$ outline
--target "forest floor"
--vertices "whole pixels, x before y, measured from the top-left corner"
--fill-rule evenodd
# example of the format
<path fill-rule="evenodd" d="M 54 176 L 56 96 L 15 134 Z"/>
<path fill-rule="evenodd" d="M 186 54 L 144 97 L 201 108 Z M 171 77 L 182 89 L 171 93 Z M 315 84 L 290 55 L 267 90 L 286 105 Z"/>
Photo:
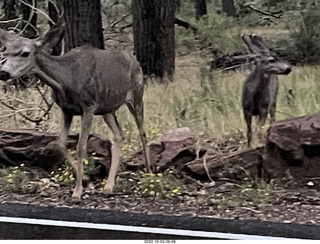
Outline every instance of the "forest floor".
<path fill-rule="evenodd" d="M 123 194 L 115 194 L 107 196 L 103 195 L 100 190 L 93 188 L 91 184 L 85 189 L 81 202 L 76 204 L 71 201 L 72 187 L 64 187 L 54 184 L 34 194 L 24 194 L 8 193 L 0 195 L 0 202 L 3 203 L 7 202 L 16 203 L 32 204 L 44 206 L 50 206 L 95 209 L 110 209 L 128 212 L 134 212 L 148 214 L 155 214 L 179 216 L 185 215 L 186 216 L 244 220 L 253 219 L 258 220 L 288 223 L 313 224 L 320 224 L 320 192 L 307 186 L 274 186 L 274 188 L 266 200 L 262 203 L 255 205 L 244 201 L 232 183 L 219 181 L 215 186 L 210 187 L 210 195 L 208 189 L 190 193 L 185 192 L 171 198 L 145 197 Z M 242 204 L 230 206 L 231 197 Z M 250 189 L 246 190 L 250 195 Z M 229 202 L 225 200 L 229 198 Z"/>

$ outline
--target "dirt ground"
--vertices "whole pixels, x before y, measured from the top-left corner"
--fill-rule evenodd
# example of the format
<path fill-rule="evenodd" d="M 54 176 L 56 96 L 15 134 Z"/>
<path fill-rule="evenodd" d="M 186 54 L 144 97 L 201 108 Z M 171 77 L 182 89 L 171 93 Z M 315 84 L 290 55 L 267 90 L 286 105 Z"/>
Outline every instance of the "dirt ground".
<path fill-rule="evenodd" d="M 72 188 L 68 187 L 61 187 L 56 184 L 46 189 L 43 189 L 40 194 L 15 194 L 13 193 L 0 195 L 0 203 L 10 202 L 32 204 L 44 206 L 70 207 L 94 209 L 115 209 L 127 212 L 134 212 L 150 214 L 177 215 L 176 216 L 186 215 L 191 216 L 246 220 L 249 219 L 287 223 L 320 224 L 320 192 L 316 189 L 305 186 L 275 186 L 272 194 L 265 203 L 258 206 L 251 207 L 239 206 L 234 207 L 226 206 L 221 206 L 221 202 L 217 203 L 213 201 L 209 196 L 200 192 L 193 194 L 182 194 L 171 199 L 165 199 L 149 197 L 138 197 L 129 195 L 117 194 L 106 196 L 102 194 L 99 190 L 88 187 L 85 190 L 81 202 L 77 204 L 71 203 L 71 196 Z M 217 194 L 222 192 L 225 194 L 229 193 L 233 194 L 229 183 L 221 182 L 210 188 L 210 192 Z M 210 194 L 211 197 L 215 194 Z"/>

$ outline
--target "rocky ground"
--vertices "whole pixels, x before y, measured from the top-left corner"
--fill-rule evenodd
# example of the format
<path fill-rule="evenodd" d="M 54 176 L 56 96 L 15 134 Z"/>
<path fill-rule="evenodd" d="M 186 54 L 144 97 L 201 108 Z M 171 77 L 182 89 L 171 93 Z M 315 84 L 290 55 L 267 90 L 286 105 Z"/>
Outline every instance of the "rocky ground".
<path fill-rule="evenodd" d="M 202 157 L 195 156 L 201 154 L 201 150 L 196 154 L 196 150 L 188 129 L 182 128 L 166 134 L 151 143 L 154 160 L 157 164 L 156 170 L 162 172 L 168 171 L 168 168 L 173 167 L 170 174 L 178 180 L 173 185 L 181 185 L 172 197 L 155 197 L 151 196 L 143 197 L 141 193 L 134 191 L 135 187 L 141 179 L 141 160 L 128 160 L 132 163 L 127 163 L 127 168 L 120 173 L 114 194 L 108 196 L 101 194 L 101 182 L 92 181 L 86 185 L 81 203 L 76 204 L 71 201 L 72 185 L 64 186 L 58 182 L 57 177 L 42 169 L 42 172 L 37 172 L 30 168 L 17 166 L 0 181 L 0 203 L 10 202 L 62 207 L 98 209 L 113 209 L 150 214 L 175 215 L 179 216 L 184 215 L 228 219 L 253 219 L 285 223 L 320 224 L 320 178 L 311 175 L 318 175 L 317 166 L 318 152 L 313 158 L 308 154 L 301 165 L 273 164 L 283 167 L 276 170 L 277 181 L 264 176 L 261 172 L 261 168 L 266 158 L 263 153 L 263 148 L 234 151 L 233 146 L 240 144 L 237 140 L 221 144 L 214 149 L 215 153 L 207 152 L 207 163 Z M 3 190 L 9 183 L 14 184 L 14 177 L 24 177 L 24 173 L 18 173 L 18 168 L 30 172 L 37 177 L 37 183 L 28 184 L 36 189 L 20 189 L 20 192 L 30 192 L 27 194 L 10 193 Z M 204 179 L 209 171 L 213 180 Z M 299 176 L 305 175 L 304 180 L 298 182 Z M 134 154 L 134 159 L 141 157 L 139 153 Z M 65 174 L 67 170 L 60 172 L 60 176 Z M 145 182 L 144 187 L 148 188 L 149 183 Z M 280 160 L 279 156 L 273 160 Z M 217 150 L 223 152 L 216 154 Z M 158 145 L 162 145 L 160 151 Z M 207 166 L 207 172 L 203 169 Z M 40 138 L 47 138 L 45 135 Z"/>
<path fill-rule="evenodd" d="M 252 202 L 248 202 L 250 198 L 243 200 L 243 195 L 239 194 L 238 185 L 228 182 L 218 182 L 213 186 L 201 187 L 198 191 L 190 193 L 183 192 L 179 195 L 170 198 L 141 197 L 119 193 L 107 196 L 103 195 L 100 190 L 94 188 L 92 183 L 86 188 L 80 203 L 76 204 L 72 203 L 71 198 L 72 187 L 62 187 L 57 184 L 52 183 L 49 187 L 43 187 L 40 193 L 30 194 L 20 194 L 8 193 L 0 195 L 0 203 L 10 202 L 41 205 L 42 206 L 73 207 L 78 208 L 101 209 L 113 209 L 150 214 L 176 215 L 179 216 L 183 215 L 229 219 L 256 219 L 266 221 L 270 221 L 287 223 L 320 224 L 320 192 L 312 186 L 278 186 L 274 185 L 272 191 L 267 192 L 269 195 L 264 202 L 255 202 L 255 198 L 251 198 Z M 238 194 L 238 204 L 232 204 L 232 199 L 237 199 Z M 248 195 L 250 193 L 249 188 L 247 188 Z M 227 200 L 229 196 L 229 203 Z"/>

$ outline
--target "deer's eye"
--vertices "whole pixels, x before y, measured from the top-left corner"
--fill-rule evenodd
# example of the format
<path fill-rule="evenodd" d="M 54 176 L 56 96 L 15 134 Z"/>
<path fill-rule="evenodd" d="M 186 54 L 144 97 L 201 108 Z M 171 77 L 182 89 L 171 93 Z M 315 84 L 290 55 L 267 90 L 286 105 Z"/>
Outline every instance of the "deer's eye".
<path fill-rule="evenodd" d="M 26 57 L 24 58 L 29 57 L 30 53 L 31 52 L 23 52 L 21 55 L 21 57 Z"/>
<path fill-rule="evenodd" d="M 276 61 L 275 59 L 272 59 L 268 62 L 273 63 L 277 62 Z"/>

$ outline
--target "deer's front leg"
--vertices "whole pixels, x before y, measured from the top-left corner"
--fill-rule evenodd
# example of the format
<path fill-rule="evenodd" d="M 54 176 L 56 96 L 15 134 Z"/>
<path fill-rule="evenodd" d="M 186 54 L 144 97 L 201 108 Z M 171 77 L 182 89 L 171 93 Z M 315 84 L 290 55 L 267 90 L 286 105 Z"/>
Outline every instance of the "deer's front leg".
<path fill-rule="evenodd" d="M 72 198 L 75 200 L 80 200 L 81 196 L 83 192 L 82 179 L 83 181 L 83 160 L 86 158 L 87 154 L 87 143 L 91 127 L 93 117 L 96 107 L 90 107 L 85 110 L 81 118 L 81 130 L 77 147 L 77 154 L 78 158 L 76 166 L 76 185 L 73 192 Z"/>
<path fill-rule="evenodd" d="M 67 146 L 67 140 L 73 117 L 73 115 L 68 114 L 63 111 L 62 110 L 61 123 L 62 126 L 59 138 L 59 142 L 60 148 L 61 146 L 64 151 L 64 154 L 68 161 L 71 165 L 76 173 L 76 169 L 74 160 L 72 156 L 68 153 Z"/>

